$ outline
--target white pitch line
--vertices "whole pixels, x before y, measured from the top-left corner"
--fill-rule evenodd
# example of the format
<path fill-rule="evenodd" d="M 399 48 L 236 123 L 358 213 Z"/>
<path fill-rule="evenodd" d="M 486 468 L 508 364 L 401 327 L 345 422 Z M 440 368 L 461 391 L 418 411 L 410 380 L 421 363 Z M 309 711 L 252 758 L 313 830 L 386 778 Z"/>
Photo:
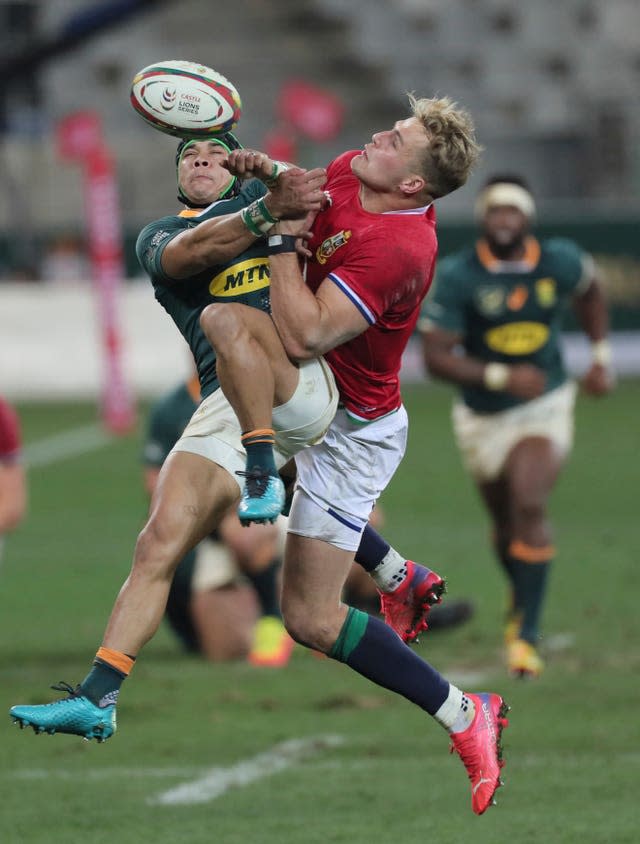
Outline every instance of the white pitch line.
<path fill-rule="evenodd" d="M 29 780 L 84 780 L 99 781 L 113 779 L 121 780 L 128 779 L 173 779 L 197 776 L 205 769 L 195 766 L 144 768 L 118 767 L 113 766 L 86 770 L 31 768 L 7 772 L 7 775 L 14 779 Z"/>
<path fill-rule="evenodd" d="M 270 750 L 226 768 L 218 767 L 211 768 L 200 778 L 168 790 L 148 799 L 148 803 L 155 805 L 181 805 L 205 803 L 216 799 L 233 787 L 243 787 L 259 779 L 272 775 L 292 766 L 297 762 L 330 748 L 340 746 L 344 740 L 341 736 L 329 735 L 288 740 L 277 745 Z"/>
<path fill-rule="evenodd" d="M 561 652 L 569 649 L 575 644 L 576 638 L 575 634 L 570 632 L 563 633 L 551 634 L 542 640 L 542 647 L 543 651 L 555 653 Z"/>
<path fill-rule="evenodd" d="M 452 669 L 449 671 L 445 671 L 445 675 L 448 681 L 461 688 L 469 690 L 475 689 L 484 683 L 488 675 L 485 671 L 472 671 L 461 669 Z"/>
<path fill-rule="evenodd" d="M 39 440 L 25 447 L 24 451 L 25 463 L 30 468 L 46 466 L 64 459 L 87 453 L 103 447 L 111 442 L 115 438 L 98 424 L 93 424 L 72 429 Z"/>

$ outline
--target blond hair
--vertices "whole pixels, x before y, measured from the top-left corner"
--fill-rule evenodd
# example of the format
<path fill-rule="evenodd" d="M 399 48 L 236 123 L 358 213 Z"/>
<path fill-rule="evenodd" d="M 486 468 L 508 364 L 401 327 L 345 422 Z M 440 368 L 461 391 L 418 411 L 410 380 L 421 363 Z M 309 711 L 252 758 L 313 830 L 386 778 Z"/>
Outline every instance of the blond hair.
<path fill-rule="evenodd" d="M 417 98 L 412 94 L 408 94 L 410 104 L 413 114 L 422 124 L 428 133 L 429 141 L 425 155 L 419 163 L 422 176 L 426 179 L 429 193 L 434 199 L 449 194 L 465 183 L 482 150 L 475 138 L 475 128 L 473 120 L 469 114 L 449 98 Z"/>

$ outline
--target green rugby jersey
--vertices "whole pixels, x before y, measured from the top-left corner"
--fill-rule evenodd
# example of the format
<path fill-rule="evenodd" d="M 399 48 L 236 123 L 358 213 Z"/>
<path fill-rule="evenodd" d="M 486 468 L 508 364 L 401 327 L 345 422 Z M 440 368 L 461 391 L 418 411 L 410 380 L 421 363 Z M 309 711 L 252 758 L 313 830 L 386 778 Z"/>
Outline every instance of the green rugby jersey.
<path fill-rule="evenodd" d="M 189 278 L 174 281 L 162 271 L 161 260 L 165 246 L 178 234 L 206 220 L 238 211 L 266 193 L 266 188 L 259 180 L 251 180 L 243 184 L 237 196 L 215 202 L 202 212 L 184 212 L 162 218 L 149 224 L 141 232 L 135 245 L 138 260 L 152 282 L 156 298 L 173 320 L 188 344 L 194 357 L 200 381 L 202 398 L 206 397 L 219 388 L 214 351 L 200 328 L 199 318 L 204 307 L 213 302 L 237 302 L 269 312 L 269 264 L 266 252 L 266 243 L 261 239 L 238 256 L 225 264 L 214 266 Z"/>
<path fill-rule="evenodd" d="M 501 262 L 493 256 L 485 241 L 481 240 L 474 246 L 450 256 L 440 262 L 433 291 L 426 299 L 423 315 L 428 322 L 444 330 L 460 334 L 465 352 L 470 356 L 489 362 L 494 361 L 507 364 L 531 363 L 547 374 L 546 392 L 556 388 L 567 379 L 561 353 L 560 334 L 562 312 L 568 299 L 592 278 L 593 266 L 591 257 L 570 240 L 552 239 L 539 242 L 531 236 L 527 239 L 525 257 L 520 261 Z M 521 399 L 503 392 L 490 391 L 481 386 L 461 387 L 463 401 L 477 413 L 494 413 L 522 403 Z"/>

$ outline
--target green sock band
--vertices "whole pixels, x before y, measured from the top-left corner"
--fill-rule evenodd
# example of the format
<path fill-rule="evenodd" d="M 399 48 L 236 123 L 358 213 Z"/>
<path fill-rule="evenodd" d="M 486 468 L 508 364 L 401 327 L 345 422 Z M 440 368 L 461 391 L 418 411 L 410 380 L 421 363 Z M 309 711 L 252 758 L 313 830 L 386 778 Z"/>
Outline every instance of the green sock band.
<path fill-rule="evenodd" d="M 346 663 L 350 655 L 362 639 L 368 624 L 369 616 L 365 612 L 349 607 L 347 616 L 336 641 L 329 652 L 328 656 L 340 662 Z"/>

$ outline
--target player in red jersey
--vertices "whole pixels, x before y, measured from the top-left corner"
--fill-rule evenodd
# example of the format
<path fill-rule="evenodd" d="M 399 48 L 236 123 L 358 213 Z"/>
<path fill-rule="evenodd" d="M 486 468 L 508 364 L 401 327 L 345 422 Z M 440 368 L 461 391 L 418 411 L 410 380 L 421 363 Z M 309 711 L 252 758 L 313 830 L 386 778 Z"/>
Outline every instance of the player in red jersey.
<path fill-rule="evenodd" d="M 27 500 L 27 491 L 26 476 L 22 460 L 21 434 L 17 413 L 7 400 L 0 396 L 0 554 L 1 556 L 4 536 L 18 526 L 26 514 Z"/>
<path fill-rule="evenodd" d="M 432 278 L 437 250 L 433 201 L 463 185 L 478 155 L 471 119 L 447 99 L 410 99 L 412 115 L 373 137 L 362 152 L 350 152 L 337 159 L 327 170 L 328 206 L 318 214 L 309 234 L 305 280 L 296 251 L 308 221 L 281 221 L 269 235 L 272 315 L 281 344 L 267 316 L 239 306 L 207 306 L 201 317 L 201 325 L 216 350 L 220 382 L 236 412 L 243 431 L 257 434 L 268 429 L 274 389 L 292 363 L 325 355 L 340 389 L 340 406 L 324 440 L 296 454 L 297 480 L 290 517 L 283 576 L 282 608 L 285 625 L 294 639 L 343 663 L 374 682 L 399 693 L 429 713 L 448 730 L 472 782 L 472 809 L 480 815 L 488 808 L 500 783 L 500 736 L 507 708 L 499 694 L 464 694 L 419 657 L 383 622 L 341 602 L 341 592 L 365 525 L 377 498 L 388 484 L 405 451 L 408 418 L 400 397 L 399 378 L 400 360 Z M 238 175 L 260 172 L 260 155 L 240 151 L 229 156 L 229 167 Z M 248 459 L 259 459 L 259 450 Z"/>

